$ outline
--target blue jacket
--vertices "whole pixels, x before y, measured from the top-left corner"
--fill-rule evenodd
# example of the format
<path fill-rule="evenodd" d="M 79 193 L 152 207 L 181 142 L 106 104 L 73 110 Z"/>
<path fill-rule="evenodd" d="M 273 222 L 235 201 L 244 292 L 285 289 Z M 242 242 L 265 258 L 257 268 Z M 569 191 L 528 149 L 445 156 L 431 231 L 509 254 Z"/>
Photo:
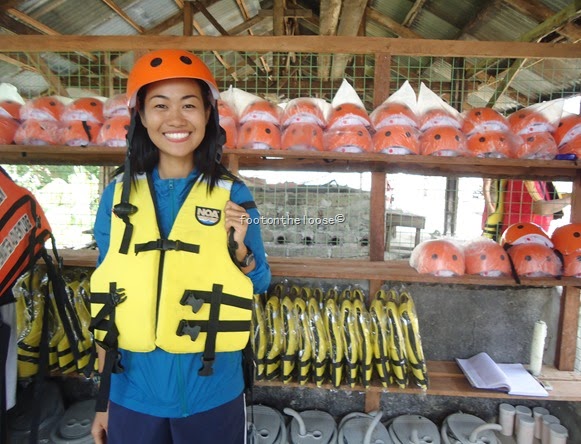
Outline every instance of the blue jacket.
<path fill-rule="evenodd" d="M 214 375 L 205 377 L 199 376 L 198 371 L 201 366 L 201 353 L 189 354 L 172 354 L 159 349 L 146 353 L 131 352 L 121 349 L 124 372 L 112 375 L 110 397 L 110 401 L 135 411 L 159 417 L 178 418 L 209 410 L 231 401 L 243 392 L 242 352 L 217 353 L 213 367 Z M 167 236 L 178 213 L 198 174 L 195 169 L 187 178 L 175 179 L 161 179 L 156 168 L 152 174 L 161 233 Z M 268 288 L 271 276 L 258 224 L 250 224 L 245 239 L 245 244 L 255 253 L 256 268 L 247 275 L 252 280 L 255 293 L 264 293 Z M 113 204 L 114 182 L 103 191 L 94 227 L 94 234 L 99 250 L 98 264 L 103 260 L 109 248 L 111 213 Z M 239 204 L 253 199 L 249 189 L 242 182 L 234 182 L 231 192 L 231 200 L 235 203 Z M 251 218 L 259 218 L 258 209 L 247 210 Z"/>

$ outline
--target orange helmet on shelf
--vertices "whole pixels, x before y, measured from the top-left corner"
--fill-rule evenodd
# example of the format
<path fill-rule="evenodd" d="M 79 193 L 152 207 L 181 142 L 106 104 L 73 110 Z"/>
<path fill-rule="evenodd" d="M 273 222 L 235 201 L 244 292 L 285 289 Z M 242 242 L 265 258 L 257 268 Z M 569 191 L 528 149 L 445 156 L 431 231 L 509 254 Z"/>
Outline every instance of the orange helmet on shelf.
<path fill-rule="evenodd" d="M 223 100 L 218 100 L 217 103 L 218 111 L 220 119 L 220 120 L 228 118 L 232 119 L 233 121 L 237 123 L 238 121 L 238 117 L 232 106 Z"/>
<path fill-rule="evenodd" d="M 188 51 L 176 49 L 164 49 L 150 52 L 139 58 L 135 63 L 129 75 L 127 82 L 127 90 L 126 94 L 128 106 L 132 109 L 136 104 L 137 93 L 143 86 L 158 81 L 179 78 L 189 78 L 202 81 L 208 85 L 214 100 L 219 99 L 219 90 L 215 80 L 210 70 L 201 59 Z"/>
<path fill-rule="evenodd" d="M 570 277 L 581 277 L 581 252 L 576 252 L 566 255 L 562 255 L 563 267 L 563 276 Z"/>
<path fill-rule="evenodd" d="M 485 107 L 480 107 L 469 110 L 464 117 L 462 126 L 462 130 L 467 137 L 468 137 L 476 133 L 483 133 L 491 131 L 498 132 L 508 131 L 509 127 L 506 118 L 496 111 L 491 108 Z"/>
<path fill-rule="evenodd" d="M 73 120 L 62 124 L 62 130 L 61 139 L 64 144 L 68 146 L 82 146 L 95 145 L 97 144 L 97 140 L 102 124 L 98 122 L 93 122 L 77 120 Z"/>
<path fill-rule="evenodd" d="M 283 130 L 282 136 L 281 147 L 284 150 L 310 150 L 323 151 L 323 131 L 321 127 L 314 123 L 293 123 Z"/>
<path fill-rule="evenodd" d="M 281 137 L 280 128 L 276 125 L 267 121 L 258 120 L 254 121 L 249 121 L 241 125 L 238 132 L 238 138 L 237 147 L 243 149 L 271 149 L 276 150 L 281 148 Z"/>
<path fill-rule="evenodd" d="M 462 156 L 470 154 L 466 147 L 467 142 L 463 133 L 457 128 L 449 126 L 435 126 L 426 130 L 421 134 L 419 139 L 420 145 L 420 154 L 424 155 L 441 156 Z"/>
<path fill-rule="evenodd" d="M 220 119 L 220 126 L 224 129 L 225 133 L 225 137 L 224 148 L 233 149 L 237 148 L 238 138 L 238 126 L 234 120 L 230 118 Z"/>
<path fill-rule="evenodd" d="M 574 154 L 577 158 L 581 158 L 581 133 L 559 146 L 558 150 L 558 154 Z"/>
<path fill-rule="evenodd" d="M 544 245 L 550 248 L 554 247 L 548 235 L 541 226 L 532 222 L 519 222 L 508 226 L 506 230 L 503 233 L 500 240 L 500 245 L 506 248 L 525 243 L 536 243 Z"/>
<path fill-rule="evenodd" d="M 326 151 L 343 152 L 355 153 L 364 152 L 372 152 L 373 148 L 372 138 L 366 126 L 360 124 L 358 125 L 340 126 L 331 128 L 327 128 L 323 135 L 323 144 Z"/>
<path fill-rule="evenodd" d="M 116 94 L 106 100 L 103 105 L 103 116 L 105 120 L 119 115 L 126 116 L 130 116 L 130 112 L 127 103 L 127 98 L 126 94 Z"/>
<path fill-rule="evenodd" d="M 29 119 L 22 122 L 15 133 L 14 140 L 16 144 L 35 145 L 57 145 L 61 143 L 61 131 L 59 122 L 52 120 L 41 120 Z"/>
<path fill-rule="evenodd" d="M 281 120 L 284 127 L 296 123 L 306 123 L 315 124 L 321 127 L 325 127 L 326 123 L 325 118 L 321 109 L 311 98 L 298 98 L 290 101 L 284 109 Z"/>
<path fill-rule="evenodd" d="M 533 277 L 548 276 L 556 277 L 562 275 L 562 264 L 560 259 L 551 248 L 543 244 L 531 243 L 527 243 L 512 246 L 508 251 L 514 266 L 517 276 Z"/>
<path fill-rule="evenodd" d="M 469 137 L 467 141 L 467 147 L 474 157 L 497 158 L 510 158 L 514 157 L 514 153 L 518 145 L 518 141 L 515 135 L 505 131 L 501 132 L 493 131 L 482 133 L 477 133 Z"/>
<path fill-rule="evenodd" d="M 22 104 L 18 102 L 11 100 L 4 100 L 0 102 L 0 116 L 10 117 L 17 120 L 20 120 L 20 111 Z"/>
<path fill-rule="evenodd" d="M 496 277 L 511 274 L 511 266 L 509 257 L 506 251 L 497 243 L 491 239 L 479 239 L 468 244 L 464 249 L 466 274 L 486 276 L 487 277 Z"/>
<path fill-rule="evenodd" d="M 14 138 L 19 125 L 18 121 L 17 121 L 11 117 L 0 116 L 0 144 L 5 145 L 14 143 Z"/>
<path fill-rule="evenodd" d="M 551 241 L 553 242 L 554 248 L 564 255 L 568 255 L 577 252 L 581 252 L 581 223 L 570 223 L 556 228 L 551 236 Z"/>
<path fill-rule="evenodd" d="M 327 127 L 329 128 L 345 126 L 349 126 L 362 125 L 366 127 L 371 127 L 371 122 L 368 114 L 365 109 L 358 105 L 350 103 L 344 103 L 332 109 L 328 118 Z"/>
<path fill-rule="evenodd" d="M 97 144 L 102 146 L 117 147 L 122 147 L 127 145 L 127 135 L 130 123 L 130 119 L 128 116 L 121 115 L 113 117 L 106 120 L 101 129 L 97 138 Z"/>
<path fill-rule="evenodd" d="M 376 108 L 370 115 L 371 122 L 374 128 L 377 130 L 385 126 L 400 125 L 411 126 L 417 128 L 418 126 L 418 118 L 411 108 L 404 104 L 393 102 L 395 103 L 385 103 Z"/>
<path fill-rule="evenodd" d="M 518 145 L 514 154 L 515 158 L 526 159 L 553 159 L 558 153 L 557 145 L 552 135 L 548 132 L 539 132 L 535 133 L 521 134 L 522 143 Z"/>
<path fill-rule="evenodd" d="M 510 130 L 515 134 L 520 135 L 525 135 L 530 133 L 551 132 L 555 131 L 555 126 L 542 114 L 537 111 L 530 110 L 530 109 L 525 108 L 511 114 L 507 118 Z"/>
<path fill-rule="evenodd" d="M 454 242 L 444 239 L 437 239 L 424 241 L 415 247 L 410 258 L 410 265 L 414 268 L 421 274 L 430 274 L 438 276 L 460 276 L 465 274 L 465 263 L 463 251 Z"/>
<path fill-rule="evenodd" d="M 569 115 L 561 119 L 556 129 L 553 134 L 556 142 L 559 147 L 581 134 L 581 115 Z"/>
<path fill-rule="evenodd" d="M 86 121 L 102 123 L 104 122 L 103 107 L 103 103 L 99 99 L 87 97 L 83 97 L 75 100 L 66 105 L 61 116 L 61 122 L 68 122 L 77 120 L 82 121 Z"/>
<path fill-rule="evenodd" d="M 65 106 L 61 100 L 53 96 L 46 96 L 44 97 L 37 97 L 26 102 L 20 109 L 20 119 L 23 120 L 33 119 L 34 120 L 59 121 L 64 110 Z"/>
<path fill-rule="evenodd" d="M 421 117 L 421 122 L 420 129 L 423 131 L 433 127 L 446 126 L 451 126 L 458 129 L 462 129 L 462 124 L 459 118 L 444 109 L 438 108 L 434 108 L 423 113 Z"/>
<path fill-rule="evenodd" d="M 253 102 L 246 106 L 240 115 L 239 123 L 244 124 L 251 121 L 262 121 L 271 123 L 280 127 L 281 108 L 275 104 L 266 100 L 261 99 Z"/>
<path fill-rule="evenodd" d="M 419 131 L 415 128 L 410 126 L 396 125 L 395 126 L 383 127 L 374 134 L 373 139 L 373 151 L 379 153 L 398 155 L 420 154 Z"/>

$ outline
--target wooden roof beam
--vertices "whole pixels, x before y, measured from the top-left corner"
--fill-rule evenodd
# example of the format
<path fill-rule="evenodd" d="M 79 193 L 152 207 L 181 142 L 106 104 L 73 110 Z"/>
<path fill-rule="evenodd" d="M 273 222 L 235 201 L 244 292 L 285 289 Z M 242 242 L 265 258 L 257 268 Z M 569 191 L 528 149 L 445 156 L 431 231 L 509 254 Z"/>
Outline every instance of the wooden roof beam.
<path fill-rule="evenodd" d="M 341 10 L 342 2 L 341 0 L 321 0 L 320 6 L 319 23 L 319 35 L 324 36 L 329 36 L 336 35 Z M 330 77 L 331 63 L 332 58 L 331 55 L 325 54 L 320 54 L 318 57 L 318 66 L 317 73 L 320 78 L 327 81 Z"/>
<path fill-rule="evenodd" d="M 58 32 L 40 22 L 36 20 L 24 13 L 14 8 L 10 8 L 5 11 L 18 20 L 19 20 L 30 27 L 35 29 L 39 31 L 40 33 L 48 35 L 60 35 Z"/>
<path fill-rule="evenodd" d="M 27 54 L 31 65 L 37 68 L 38 70 L 43 76 L 47 81 L 54 94 L 56 94 L 65 97 L 69 97 L 66 87 L 62 84 L 58 76 L 53 73 L 47 63 L 37 54 L 33 55 Z"/>
<path fill-rule="evenodd" d="M 389 17 L 370 7 L 367 7 L 365 11 L 367 19 L 372 20 L 387 28 L 388 29 L 399 37 L 406 38 L 418 39 L 423 37 L 416 33 Z"/>
<path fill-rule="evenodd" d="M 343 4 L 340 21 L 337 30 L 337 35 L 342 36 L 357 36 L 366 10 L 367 0 L 351 0 Z M 351 57 L 351 54 L 336 54 L 333 58 L 333 63 L 331 71 L 331 78 L 340 78 L 344 76 L 345 71 L 347 64 Z"/>
<path fill-rule="evenodd" d="M 175 0 L 175 2 L 177 6 L 180 10 L 182 10 L 184 6 L 184 1 L 182 0 Z"/>
<path fill-rule="evenodd" d="M 278 36 L 285 35 L 285 16 L 284 18 L 285 0 L 274 0 L 273 5 L 273 35 Z"/>
<path fill-rule="evenodd" d="M 406 27 L 407 28 L 411 26 L 416 18 L 419 14 L 427 1 L 428 0 L 415 0 L 414 4 L 412 6 L 408 12 L 403 22 L 402 21 L 402 26 Z"/>
<path fill-rule="evenodd" d="M 144 28 L 139 25 L 125 13 L 125 11 L 120 7 L 112 0 L 101 0 L 126 22 L 136 30 L 139 34 L 143 34 Z"/>

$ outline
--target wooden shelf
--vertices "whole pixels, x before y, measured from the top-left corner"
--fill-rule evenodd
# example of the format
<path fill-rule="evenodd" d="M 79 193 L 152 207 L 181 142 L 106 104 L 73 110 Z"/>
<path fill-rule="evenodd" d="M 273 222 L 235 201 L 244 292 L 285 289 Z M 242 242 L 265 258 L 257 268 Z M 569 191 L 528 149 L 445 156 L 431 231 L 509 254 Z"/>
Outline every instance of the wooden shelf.
<path fill-rule="evenodd" d="M 373 280 L 438 284 L 459 284 L 479 286 L 508 286 L 513 287 L 520 286 L 543 287 L 566 286 L 576 287 L 581 286 L 581 279 L 568 277 L 560 279 L 550 278 L 522 278 L 520 285 L 512 277 L 502 277 L 496 278 L 467 275 L 455 277 L 439 277 L 431 275 L 417 273 L 406 260 L 393 260 L 381 262 L 373 262 L 362 259 L 339 259 L 305 258 L 295 257 L 291 258 L 270 256 L 268 260 L 273 276 L 293 278 L 345 279 L 352 280 Z M 97 250 L 61 250 L 60 253 L 66 266 L 76 266 L 93 268 L 96 263 L 98 254 Z"/>
<path fill-rule="evenodd" d="M 509 159 L 390 155 L 375 153 L 346 153 L 303 151 L 247 150 L 225 150 L 226 162 L 236 162 L 238 169 L 249 169 L 283 171 L 293 171 L 374 172 L 404 173 L 437 176 L 479 177 L 506 177 L 545 180 L 557 180 L 572 181 L 581 169 L 581 165 L 576 161 L 554 160 L 531 160 Z M 123 164 L 126 148 L 93 146 L 87 147 L 0 145 L 0 163 L 13 164 L 60 164 L 118 166 Z"/>
<path fill-rule="evenodd" d="M 345 384 L 338 388 L 328 383 L 321 386 L 322 389 L 335 390 L 349 390 L 370 393 L 392 393 L 416 395 L 422 394 L 444 396 L 456 396 L 482 398 L 515 399 L 534 399 L 554 401 L 581 401 L 581 375 L 571 372 L 559 371 L 549 366 L 544 366 L 538 379 L 549 388 L 549 397 L 541 397 L 535 398 L 509 395 L 500 391 L 476 389 L 472 387 L 456 363 L 447 361 L 427 361 L 429 380 L 429 388 L 425 391 L 413 387 L 402 389 L 393 386 L 383 387 L 379 382 L 375 382 L 367 389 L 362 386 L 351 387 Z M 317 388 L 317 384 L 309 383 L 303 386 L 296 382 L 284 383 L 279 380 L 268 380 L 255 381 L 256 386 L 297 387 Z"/>

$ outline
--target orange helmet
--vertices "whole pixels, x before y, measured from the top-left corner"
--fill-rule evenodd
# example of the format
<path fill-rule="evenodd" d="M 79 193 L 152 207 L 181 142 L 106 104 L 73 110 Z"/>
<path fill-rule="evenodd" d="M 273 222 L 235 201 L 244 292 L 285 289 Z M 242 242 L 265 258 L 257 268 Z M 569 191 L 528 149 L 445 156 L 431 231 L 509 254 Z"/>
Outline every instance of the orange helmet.
<path fill-rule="evenodd" d="M 103 102 L 95 98 L 85 97 L 77 99 L 65 106 L 65 107 L 61 116 L 61 121 L 64 122 L 76 121 L 76 120 L 102 123 L 104 122 L 103 107 Z"/>
<path fill-rule="evenodd" d="M 283 131 L 282 136 L 281 148 L 287 150 L 312 150 L 323 151 L 323 131 L 321 127 L 314 123 L 292 123 Z"/>
<path fill-rule="evenodd" d="M 222 100 L 218 100 L 217 103 L 218 111 L 221 122 L 223 120 L 221 119 L 229 118 L 233 120 L 234 122 L 238 122 L 238 117 L 232 106 L 231 106 L 226 102 Z"/>
<path fill-rule="evenodd" d="M 98 136 L 102 125 L 101 123 L 95 122 L 76 120 L 71 120 L 73 121 L 63 123 L 61 139 L 64 144 L 70 146 L 81 146 L 96 145 Z"/>
<path fill-rule="evenodd" d="M 457 128 L 450 126 L 435 126 L 426 130 L 421 134 L 419 139 L 420 145 L 420 154 L 424 155 L 441 156 L 463 156 L 471 153 L 466 148 L 466 139 L 463 133 Z"/>
<path fill-rule="evenodd" d="M 522 143 L 517 148 L 514 154 L 516 158 L 525 159 L 553 159 L 558 153 L 557 145 L 552 135 L 548 132 L 539 132 L 537 133 L 526 133 L 521 135 Z"/>
<path fill-rule="evenodd" d="M 367 111 L 363 108 L 355 104 L 349 103 L 345 103 L 332 109 L 327 124 L 327 128 L 346 126 L 363 125 L 367 127 L 371 127 L 371 122 Z"/>
<path fill-rule="evenodd" d="M 15 134 L 19 126 L 19 123 L 11 117 L 7 117 L 0 115 L 0 144 L 4 145 L 8 144 L 12 144 L 14 141 Z"/>
<path fill-rule="evenodd" d="M 256 120 L 254 121 L 249 121 L 241 125 L 238 134 L 238 148 L 247 149 L 272 149 L 276 150 L 281 148 L 281 136 L 279 127 L 271 122 L 260 120 Z"/>
<path fill-rule="evenodd" d="M 53 96 L 49 96 L 45 97 L 37 97 L 26 102 L 20 109 L 20 120 L 26 120 L 30 119 L 39 120 L 59 121 L 64 110 L 65 106 L 59 99 Z"/>
<path fill-rule="evenodd" d="M 464 249 L 466 274 L 476 274 L 489 277 L 495 277 L 511 274 L 511 269 L 509 257 L 506 251 L 497 243 L 491 239 L 479 239 L 468 244 Z"/>
<path fill-rule="evenodd" d="M 521 135 L 532 133 L 545 132 L 550 132 L 554 131 L 555 127 L 545 116 L 538 112 L 526 108 L 515 112 L 508 116 L 507 120 L 510 129 L 514 134 Z"/>
<path fill-rule="evenodd" d="M 562 255 L 567 255 L 578 252 L 581 252 L 581 223 L 571 223 L 556 228 L 551 237 L 555 249 L 559 251 Z"/>
<path fill-rule="evenodd" d="M 224 144 L 224 148 L 233 149 L 237 148 L 238 138 L 238 126 L 234 119 L 228 117 L 226 118 L 220 118 L 220 126 L 224 129 L 226 138 Z"/>
<path fill-rule="evenodd" d="M 500 244 L 506 248 L 525 243 L 536 243 L 544 245 L 552 249 L 553 245 L 548 235 L 541 226 L 532 222 L 519 222 L 508 226 L 501 236 Z"/>
<path fill-rule="evenodd" d="M 576 252 L 566 255 L 562 255 L 563 267 L 563 276 L 572 277 L 581 277 L 581 252 Z"/>
<path fill-rule="evenodd" d="M 135 107 L 138 90 L 148 84 L 158 81 L 177 78 L 187 78 L 196 79 L 205 82 L 208 86 L 212 94 L 213 99 L 219 99 L 219 90 L 215 80 L 211 72 L 201 59 L 189 52 L 184 50 L 165 49 L 150 52 L 139 58 L 135 63 L 128 77 L 126 94 L 128 106 L 131 108 Z"/>
<path fill-rule="evenodd" d="M 562 271 L 562 266 L 561 261 L 552 249 L 545 245 L 533 243 L 513 245 L 508 251 L 514 266 L 515 270 L 518 276 L 534 277 L 545 276 L 551 276 L 555 277 L 561 275 Z"/>
<path fill-rule="evenodd" d="M 410 259 L 410 265 L 422 274 L 432 274 L 438 276 L 460 276 L 465 274 L 465 262 L 463 252 L 454 242 L 445 239 L 425 240 L 413 249 Z"/>
<path fill-rule="evenodd" d="M 514 157 L 514 153 L 518 145 L 516 138 L 513 134 L 504 131 L 500 132 L 492 131 L 491 132 L 479 133 L 470 136 L 467 141 L 467 147 L 474 157 L 499 158 L 509 158 Z"/>
<path fill-rule="evenodd" d="M 423 131 L 433 127 L 446 126 L 451 126 L 458 129 L 461 129 L 462 125 L 461 121 L 455 116 L 449 112 L 443 109 L 439 108 L 435 108 L 427 111 L 422 115 L 420 129 Z"/>
<path fill-rule="evenodd" d="M 240 116 L 240 123 L 243 124 L 250 121 L 262 121 L 271 123 L 280 127 L 281 108 L 275 104 L 266 100 L 261 99 L 251 103 L 243 110 Z"/>
<path fill-rule="evenodd" d="M 374 134 L 373 139 L 374 152 L 397 155 L 420 154 L 419 133 L 416 128 L 410 126 L 396 125 L 382 128 Z"/>
<path fill-rule="evenodd" d="M 61 143 L 60 132 L 61 134 L 59 122 L 52 120 L 40 120 L 30 119 L 23 122 L 16 131 L 14 138 L 15 144 L 38 145 L 57 145 Z"/>
<path fill-rule="evenodd" d="M 373 152 L 373 145 L 372 138 L 366 126 L 359 124 L 354 125 L 340 126 L 329 128 L 324 132 L 323 139 L 323 144 L 326 151 L 343 152 L 357 153 L 362 152 Z"/>
<path fill-rule="evenodd" d="M 484 107 L 474 108 L 467 112 L 463 119 L 462 130 L 467 137 L 468 137 L 476 133 L 482 133 L 491 131 L 498 132 L 507 131 L 509 128 L 506 118 L 496 111 L 491 108 Z"/>
<path fill-rule="evenodd" d="M 103 105 L 103 116 L 105 120 L 119 115 L 124 116 L 130 116 L 129 108 L 127 105 L 127 96 L 124 94 L 116 94 L 106 100 Z"/>
<path fill-rule="evenodd" d="M 574 154 L 577 158 L 581 158 L 581 133 L 561 145 L 558 149 L 558 154 Z"/>
<path fill-rule="evenodd" d="M 558 126 L 554 132 L 555 141 L 559 147 L 568 142 L 580 134 L 581 134 L 581 115 L 570 115 L 561 119 Z"/>
<path fill-rule="evenodd" d="M 10 117 L 17 120 L 20 120 L 20 110 L 23 104 L 10 100 L 4 100 L 0 102 L 0 116 Z"/>
<path fill-rule="evenodd" d="M 298 98 L 290 101 L 285 108 L 283 112 L 281 121 L 284 127 L 294 123 L 308 123 L 315 124 L 321 127 L 325 127 L 326 123 L 322 110 L 311 98 Z"/>
<path fill-rule="evenodd" d="M 418 128 L 418 119 L 414 112 L 405 104 L 395 103 L 384 103 L 375 109 L 370 115 L 371 122 L 373 126 L 377 130 L 385 126 L 398 125 L 413 126 L 411 127 Z"/>
<path fill-rule="evenodd" d="M 98 145 L 113 147 L 121 147 L 127 145 L 127 133 L 129 129 L 130 121 L 129 117 L 120 115 L 107 119 L 100 130 L 97 140 Z"/>

